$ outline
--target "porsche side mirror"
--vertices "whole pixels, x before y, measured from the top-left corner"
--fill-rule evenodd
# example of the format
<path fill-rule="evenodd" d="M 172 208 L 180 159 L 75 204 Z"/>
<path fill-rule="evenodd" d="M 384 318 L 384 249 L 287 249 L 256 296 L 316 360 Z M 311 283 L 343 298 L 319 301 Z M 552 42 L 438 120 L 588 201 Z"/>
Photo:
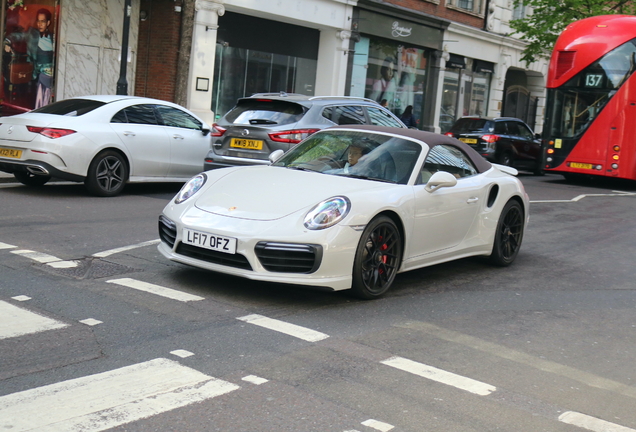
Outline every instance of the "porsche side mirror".
<path fill-rule="evenodd" d="M 210 128 L 206 128 L 204 127 L 201 129 L 203 136 L 207 136 L 210 132 Z"/>
<path fill-rule="evenodd" d="M 451 187 L 456 185 L 457 181 L 456 177 L 452 174 L 444 171 L 438 171 L 432 175 L 426 184 L 425 190 L 431 193 L 440 188 L 445 187 Z"/>
<path fill-rule="evenodd" d="M 271 163 L 273 163 L 277 161 L 284 153 L 284 151 L 280 149 L 278 149 L 269 154 L 269 159 Z"/>

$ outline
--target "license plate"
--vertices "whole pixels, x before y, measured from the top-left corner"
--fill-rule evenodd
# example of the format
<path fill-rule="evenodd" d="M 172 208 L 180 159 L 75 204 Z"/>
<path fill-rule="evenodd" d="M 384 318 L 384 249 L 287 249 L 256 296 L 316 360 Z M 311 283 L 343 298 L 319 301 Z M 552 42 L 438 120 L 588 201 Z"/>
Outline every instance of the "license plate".
<path fill-rule="evenodd" d="M 235 254 L 236 250 L 237 240 L 234 238 L 226 237 L 217 235 L 184 228 L 182 234 L 182 242 L 191 245 L 207 249 L 230 254 Z"/>
<path fill-rule="evenodd" d="M 262 150 L 263 146 L 263 141 L 261 140 L 246 139 L 232 138 L 231 140 L 230 147 L 237 148 L 247 149 Z"/>
<path fill-rule="evenodd" d="M 593 168 L 593 164 L 585 163 L 571 162 L 570 165 L 571 168 L 587 169 L 591 169 Z"/>
<path fill-rule="evenodd" d="M 18 159 L 21 158 L 22 152 L 22 150 L 11 149 L 5 148 L 0 148 L 0 156 L 3 157 L 14 158 Z"/>
<path fill-rule="evenodd" d="M 459 138 L 459 140 L 465 143 L 470 144 L 476 144 L 478 142 L 477 139 L 467 138 Z"/>

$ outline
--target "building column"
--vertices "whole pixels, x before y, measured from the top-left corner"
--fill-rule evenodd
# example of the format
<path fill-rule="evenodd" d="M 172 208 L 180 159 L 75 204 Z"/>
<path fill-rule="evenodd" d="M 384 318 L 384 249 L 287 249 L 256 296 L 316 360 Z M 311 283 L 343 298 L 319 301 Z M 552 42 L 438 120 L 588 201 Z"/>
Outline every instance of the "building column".
<path fill-rule="evenodd" d="M 316 83 L 314 95 L 322 96 L 329 95 L 344 95 L 347 70 L 347 66 L 349 47 L 349 42 L 351 35 L 351 30 L 323 30 L 320 34 L 316 79 Z"/>
<path fill-rule="evenodd" d="M 212 110 L 212 94 L 218 23 L 218 17 L 224 15 L 225 8 L 222 0 L 196 0 L 193 33 L 192 49 L 188 79 L 188 109 L 195 113 L 210 125 L 214 124 L 215 114 Z"/>

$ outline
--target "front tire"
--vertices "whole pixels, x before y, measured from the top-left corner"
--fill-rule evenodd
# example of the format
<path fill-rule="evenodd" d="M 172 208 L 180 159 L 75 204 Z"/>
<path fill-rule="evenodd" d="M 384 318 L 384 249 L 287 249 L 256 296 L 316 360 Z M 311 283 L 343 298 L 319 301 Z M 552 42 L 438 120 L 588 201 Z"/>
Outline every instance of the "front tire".
<path fill-rule="evenodd" d="M 372 220 L 364 230 L 357 248 L 353 269 L 352 293 L 356 296 L 363 299 L 372 299 L 380 297 L 391 287 L 401 263 L 403 242 L 399 231 L 395 223 L 389 217 L 381 216 Z"/>
<path fill-rule="evenodd" d="M 15 171 L 14 174 L 15 178 L 21 183 L 28 186 L 34 187 L 38 187 L 42 186 L 48 182 L 51 178 L 51 176 L 45 175 L 35 175 L 27 171 Z"/>
<path fill-rule="evenodd" d="M 128 168 L 125 159 L 119 152 L 108 150 L 97 155 L 90 164 L 85 182 L 86 188 L 93 194 L 98 196 L 109 197 L 118 195 L 123 189 L 128 177 Z"/>
<path fill-rule="evenodd" d="M 524 231 L 524 210 L 517 200 L 511 200 L 505 206 L 500 216 L 497 226 L 492 254 L 490 256 L 490 260 L 494 265 L 503 266 L 509 266 L 515 260 L 520 248 Z"/>

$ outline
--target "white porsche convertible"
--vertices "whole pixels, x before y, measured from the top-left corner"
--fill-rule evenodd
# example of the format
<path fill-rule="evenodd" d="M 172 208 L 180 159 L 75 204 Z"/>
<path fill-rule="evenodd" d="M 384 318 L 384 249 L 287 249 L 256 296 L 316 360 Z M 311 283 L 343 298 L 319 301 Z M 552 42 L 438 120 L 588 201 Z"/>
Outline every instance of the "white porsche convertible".
<path fill-rule="evenodd" d="M 480 255 L 489 256 L 493 265 L 510 265 L 518 255 L 528 218 L 529 199 L 513 168 L 490 164 L 470 147 L 453 138 L 423 131 L 372 126 L 339 126 L 317 132 L 285 154 L 272 154 L 272 165 L 226 168 L 204 172 L 191 179 L 165 208 L 159 218 L 160 252 L 170 260 L 197 267 L 256 280 L 311 286 L 335 290 L 351 289 L 358 297 L 369 299 L 381 296 L 389 289 L 398 273 L 464 257 Z"/>

